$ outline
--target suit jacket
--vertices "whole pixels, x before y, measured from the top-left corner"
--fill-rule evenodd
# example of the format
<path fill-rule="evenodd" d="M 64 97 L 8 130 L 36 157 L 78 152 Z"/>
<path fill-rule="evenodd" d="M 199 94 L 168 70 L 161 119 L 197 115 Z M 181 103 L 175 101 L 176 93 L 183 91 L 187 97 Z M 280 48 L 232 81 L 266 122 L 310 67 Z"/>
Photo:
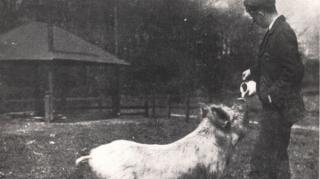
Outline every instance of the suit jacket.
<path fill-rule="evenodd" d="M 257 90 L 260 100 L 264 107 L 270 107 L 279 110 L 290 123 L 294 123 L 303 116 L 304 108 L 303 100 L 301 94 L 301 85 L 304 73 L 304 68 L 298 50 L 298 45 L 296 35 L 286 20 L 284 16 L 279 16 L 273 25 L 273 26 L 265 35 L 259 48 L 258 61 L 252 68 L 250 68 L 253 79 L 257 82 Z M 268 98 L 270 98 L 272 102 L 270 103 Z"/>

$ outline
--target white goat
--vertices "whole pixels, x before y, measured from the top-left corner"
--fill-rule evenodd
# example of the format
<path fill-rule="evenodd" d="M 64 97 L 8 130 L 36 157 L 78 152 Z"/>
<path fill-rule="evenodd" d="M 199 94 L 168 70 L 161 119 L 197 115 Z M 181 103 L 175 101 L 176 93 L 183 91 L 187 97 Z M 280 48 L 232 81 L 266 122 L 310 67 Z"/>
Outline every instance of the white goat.
<path fill-rule="evenodd" d="M 246 121 L 244 105 L 237 103 L 232 108 L 222 105 L 209 105 L 201 104 L 202 121 L 196 129 L 183 138 L 170 144 L 162 145 L 155 145 L 143 144 L 125 140 L 117 140 L 110 143 L 96 147 L 90 151 L 90 155 L 81 157 L 76 160 L 76 165 L 85 160 L 89 160 L 89 165 L 94 173 L 99 177 L 105 179 L 170 179 L 183 178 L 193 173 L 199 168 L 205 171 L 209 175 L 219 178 L 224 171 L 227 161 L 231 154 L 232 149 L 246 129 Z"/>

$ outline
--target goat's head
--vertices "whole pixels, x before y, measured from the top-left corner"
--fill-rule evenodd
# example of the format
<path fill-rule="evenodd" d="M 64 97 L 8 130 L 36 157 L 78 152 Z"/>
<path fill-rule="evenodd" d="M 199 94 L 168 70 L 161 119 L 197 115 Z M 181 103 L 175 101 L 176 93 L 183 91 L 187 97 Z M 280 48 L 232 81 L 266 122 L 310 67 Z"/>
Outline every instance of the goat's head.
<path fill-rule="evenodd" d="M 200 114 L 202 119 L 203 119 L 207 118 L 216 129 L 227 137 L 231 137 L 231 141 L 232 145 L 236 145 L 236 144 L 244 135 L 247 129 L 248 122 L 247 113 L 247 105 L 245 101 L 243 100 L 237 100 L 231 108 L 222 104 L 218 105 L 215 104 L 207 105 L 203 103 L 200 104 Z"/>

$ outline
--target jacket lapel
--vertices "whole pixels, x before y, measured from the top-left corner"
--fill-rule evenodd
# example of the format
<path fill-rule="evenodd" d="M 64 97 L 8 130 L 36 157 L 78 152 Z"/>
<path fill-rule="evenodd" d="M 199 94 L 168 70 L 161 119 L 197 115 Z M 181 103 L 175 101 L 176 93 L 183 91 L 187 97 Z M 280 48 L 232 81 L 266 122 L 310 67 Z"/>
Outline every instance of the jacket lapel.
<path fill-rule="evenodd" d="M 259 48 L 259 56 L 263 55 L 263 54 L 265 51 L 266 45 L 270 37 L 275 30 L 276 29 L 277 29 L 280 24 L 285 21 L 285 17 L 282 15 L 278 17 L 274 23 L 271 29 L 266 32 L 262 41 Z"/>
<path fill-rule="evenodd" d="M 265 49 L 265 46 L 269 38 L 270 32 L 270 30 L 268 30 L 265 34 L 261 43 L 259 47 L 259 56 L 260 56 L 264 53 Z"/>

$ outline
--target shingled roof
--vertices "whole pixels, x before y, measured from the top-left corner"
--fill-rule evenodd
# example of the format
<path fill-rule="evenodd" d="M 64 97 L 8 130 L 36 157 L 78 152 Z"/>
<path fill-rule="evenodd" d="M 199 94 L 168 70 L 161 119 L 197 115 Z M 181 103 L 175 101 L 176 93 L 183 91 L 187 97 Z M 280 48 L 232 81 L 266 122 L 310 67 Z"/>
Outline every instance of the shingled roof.
<path fill-rule="evenodd" d="M 68 60 L 80 62 L 87 62 L 111 64 L 128 65 L 128 63 L 116 57 L 110 53 L 95 45 L 88 42 L 77 36 L 58 27 L 49 25 L 47 23 L 37 22 L 32 22 L 18 27 L 4 34 L 0 35 L 0 61 L 34 60 L 43 61 L 53 61 Z"/>

